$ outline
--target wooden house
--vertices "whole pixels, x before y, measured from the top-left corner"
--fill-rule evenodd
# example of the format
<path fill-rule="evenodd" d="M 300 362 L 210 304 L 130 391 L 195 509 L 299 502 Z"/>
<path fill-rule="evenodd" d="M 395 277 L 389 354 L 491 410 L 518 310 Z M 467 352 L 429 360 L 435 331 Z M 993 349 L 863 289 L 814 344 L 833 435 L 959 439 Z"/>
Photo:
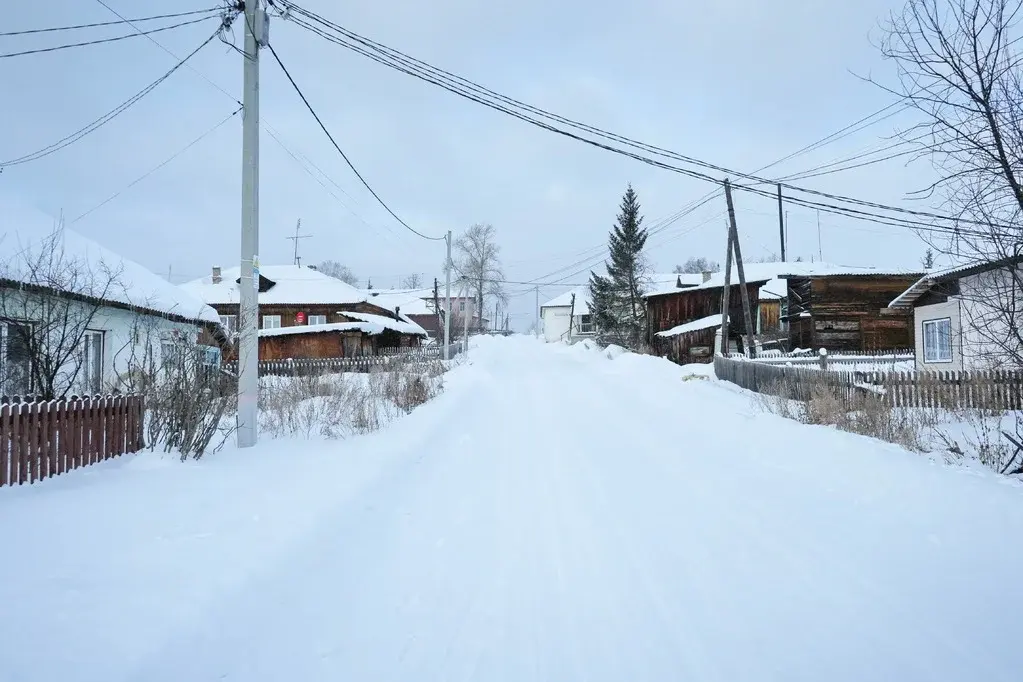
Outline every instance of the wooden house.
<path fill-rule="evenodd" d="M 425 331 L 402 312 L 400 306 L 390 309 L 376 303 L 368 293 L 320 272 L 313 267 L 292 265 L 263 266 L 260 270 L 258 292 L 260 339 L 264 338 L 264 332 L 281 329 L 333 326 L 337 332 L 337 325 L 369 324 L 357 316 L 372 316 L 377 326 L 384 319 L 408 329 L 407 339 L 386 325 L 384 331 L 367 332 L 347 327 L 349 337 L 355 334 L 375 337 L 358 345 L 361 353 L 385 347 L 399 347 L 425 336 Z M 225 269 L 214 267 L 210 276 L 181 285 L 181 289 L 195 296 L 216 310 L 223 325 L 232 337 L 236 337 L 239 305 L 240 268 Z M 307 354 L 295 357 L 341 357 L 333 347 L 321 340 L 316 340 L 305 346 L 299 341 L 271 342 L 274 348 L 304 347 L 303 354 L 316 351 L 328 354 L 311 356 Z M 224 354 L 231 360 L 236 353 L 236 347 Z M 349 350 L 354 348 L 353 342 L 349 340 Z"/>
<path fill-rule="evenodd" d="M 652 293 L 645 296 L 648 328 L 647 341 L 656 353 L 680 364 L 696 362 L 712 362 L 715 351 L 715 336 L 721 325 L 721 309 L 724 283 L 711 280 L 693 287 Z M 744 319 L 740 284 L 731 284 L 729 291 L 729 347 L 744 348 L 746 327 Z M 747 291 L 752 305 L 759 301 L 760 289 L 767 280 L 747 281 Z"/>
<path fill-rule="evenodd" d="M 347 312 L 341 316 L 344 321 L 318 325 L 303 325 L 260 330 L 258 340 L 259 360 L 346 358 L 378 355 L 382 349 L 418 347 L 427 334 L 420 326 L 410 321 L 370 314 Z"/>
<path fill-rule="evenodd" d="M 914 347 L 913 317 L 911 311 L 887 311 L 889 303 L 921 278 L 922 272 L 886 272 L 865 268 L 845 268 L 833 266 L 819 266 L 814 270 L 781 276 L 787 281 L 787 311 L 783 319 L 788 325 L 789 348 L 824 349 L 849 352 L 909 349 Z"/>

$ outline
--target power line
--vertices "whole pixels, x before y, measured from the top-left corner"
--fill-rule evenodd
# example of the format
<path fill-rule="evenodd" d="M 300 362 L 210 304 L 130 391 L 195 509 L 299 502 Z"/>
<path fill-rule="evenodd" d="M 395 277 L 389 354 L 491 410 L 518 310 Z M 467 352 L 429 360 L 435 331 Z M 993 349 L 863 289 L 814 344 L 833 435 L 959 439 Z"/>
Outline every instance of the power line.
<path fill-rule="evenodd" d="M 239 108 L 176 152 L 162 162 L 131 182 L 122 189 L 117 192 L 95 206 L 80 215 L 70 222 L 70 224 L 76 223 L 95 211 L 114 200 L 129 189 L 150 176 L 186 152 L 205 138 L 210 135 L 225 124 L 240 112 L 242 108 Z"/>
<path fill-rule="evenodd" d="M 340 147 L 322 121 L 281 60 L 273 46 L 268 43 L 268 48 L 294 89 L 329 140 L 361 182 L 382 207 L 398 222 L 411 232 L 424 239 L 436 241 L 442 240 L 446 237 L 431 237 L 420 232 L 410 226 L 395 213 L 381 198 L 369 184 Z"/>
<path fill-rule="evenodd" d="M 75 30 L 118 25 L 135 22 L 139 23 L 157 20 L 176 18 L 201 14 L 208 14 L 221 11 L 221 7 L 215 7 L 202 10 L 195 10 L 177 13 L 152 16 L 130 19 L 122 19 L 118 21 L 110 21 L 76 25 L 5 32 L 0 32 L 0 37 L 4 37 Z"/>
<path fill-rule="evenodd" d="M 197 19 L 145 31 L 126 34 L 107 38 L 35 49 L 0 54 L 0 59 L 17 57 L 50 52 L 114 42 L 153 34 L 171 30 L 199 23 L 207 20 L 212 17 L 205 16 Z"/>
<path fill-rule="evenodd" d="M 18 165 L 43 158 L 60 150 L 74 143 L 102 127 L 118 116 L 126 111 L 166 80 L 190 59 L 216 38 L 229 23 L 232 17 L 225 17 L 223 22 L 213 34 L 164 74 L 141 90 L 98 118 L 67 136 L 47 146 L 25 155 L 5 161 L 0 162 L 0 168 Z"/>
<path fill-rule="evenodd" d="M 272 5 L 282 4 L 295 23 L 338 45 L 361 54 L 382 64 L 443 88 L 458 95 L 551 131 L 655 166 L 720 185 L 721 180 L 698 171 L 673 165 L 570 133 L 511 108 L 509 105 L 628 146 L 700 167 L 764 184 L 776 184 L 772 180 L 736 171 L 619 135 L 548 112 L 497 93 L 469 80 L 433 66 L 357 34 L 298 6 L 289 0 L 270 1 Z M 930 212 L 903 208 L 781 183 L 786 189 L 877 210 L 957 223 L 966 223 L 987 226 L 984 222 Z M 912 224 L 896 218 L 861 211 L 851 212 L 849 216 L 867 220 L 878 218 L 901 222 L 904 227 Z"/>

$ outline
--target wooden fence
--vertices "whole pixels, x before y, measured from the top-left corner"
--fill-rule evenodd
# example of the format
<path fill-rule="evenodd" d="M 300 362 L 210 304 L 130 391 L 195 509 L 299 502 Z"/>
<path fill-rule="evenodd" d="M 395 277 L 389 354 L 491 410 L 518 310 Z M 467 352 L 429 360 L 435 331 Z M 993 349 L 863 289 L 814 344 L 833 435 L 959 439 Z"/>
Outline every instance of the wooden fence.
<path fill-rule="evenodd" d="M 857 395 L 876 395 L 893 407 L 936 408 L 949 409 L 1023 410 L 1023 371 L 871 372 L 824 371 L 806 366 L 786 366 L 717 356 L 714 362 L 716 377 L 756 392 L 788 397 L 804 401 L 809 400 L 815 388 L 825 386 L 840 397 L 850 400 Z"/>
<path fill-rule="evenodd" d="M 144 404 L 140 396 L 97 396 L 45 402 L 11 402 L 0 405 L 0 486 L 31 483 L 123 454 L 138 451 L 143 447 Z"/>
<path fill-rule="evenodd" d="M 443 346 L 433 346 L 425 348 L 405 349 L 381 349 L 381 355 L 343 358 L 299 359 L 289 359 L 262 361 L 258 363 L 258 372 L 260 376 L 307 376 L 321 374 L 353 372 L 367 372 L 376 367 L 383 368 L 409 362 L 427 362 L 441 360 L 443 356 Z M 223 370 L 232 375 L 237 375 L 237 361 L 222 364 Z M 460 345 L 450 344 L 450 357 L 455 357 L 461 350 Z"/>

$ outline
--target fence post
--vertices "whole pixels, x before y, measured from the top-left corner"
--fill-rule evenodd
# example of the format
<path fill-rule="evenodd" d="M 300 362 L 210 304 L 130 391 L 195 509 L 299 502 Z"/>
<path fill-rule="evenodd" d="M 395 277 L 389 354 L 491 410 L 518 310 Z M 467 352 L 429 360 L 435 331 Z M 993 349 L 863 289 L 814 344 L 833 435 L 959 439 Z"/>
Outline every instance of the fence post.
<path fill-rule="evenodd" d="M 827 371 L 828 358 L 828 354 L 826 348 L 820 348 L 818 353 L 819 357 L 819 366 L 822 371 Z"/>

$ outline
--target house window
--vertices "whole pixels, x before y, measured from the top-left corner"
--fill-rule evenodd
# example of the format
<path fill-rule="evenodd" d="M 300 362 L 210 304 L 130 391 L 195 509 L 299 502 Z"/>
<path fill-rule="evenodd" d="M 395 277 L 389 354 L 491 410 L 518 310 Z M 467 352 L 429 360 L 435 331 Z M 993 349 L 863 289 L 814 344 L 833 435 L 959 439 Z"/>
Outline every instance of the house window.
<path fill-rule="evenodd" d="M 28 394 L 32 391 L 31 370 L 31 357 L 29 339 L 32 329 L 31 325 L 8 322 L 0 322 L 0 395 L 7 396 L 16 396 Z"/>
<path fill-rule="evenodd" d="M 308 325 L 323 325 L 327 324 L 327 315 L 308 315 Z"/>
<path fill-rule="evenodd" d="M 466 303 L 464 300 L 460 300 L 459 303 L 459 311 L 461 312 L 465 312 L 466 307 Z"/>
<path fill-rule="evenodd" d="M 923 337 L 924 363 L 947 363 L 953 360 L 951 328 L 950 317 L 936 320 L 923 321 Z"/>
<path fill-rule="evenodd" d="M 237 315 L 220 315 L 220 320 L 222 325 L 225 329 L 229 337 L 237 333 Z"/>
<path fill-rule="evenodd" d="M 95 395 L 101 393 L 102 389 L 103 369 L 103 346 L 104 336 L 102 331 L 86 331 L 82 339 L 80 351 L 81 355 L 81 364 L 79 370 L 79 388 L 84 395 Z"/>
<path fill-rule="evenodd" d="M 262 329 L 275 329 L 281 327 L 281 315 L 264 315 L 262 318 Z"/>
<path fill-rule="evenodd" d="M 591 315 L 581 315 L 579 318 L 578 330 L 580 334 L 590 334 L 594 333 L 594 327 Z"/>

